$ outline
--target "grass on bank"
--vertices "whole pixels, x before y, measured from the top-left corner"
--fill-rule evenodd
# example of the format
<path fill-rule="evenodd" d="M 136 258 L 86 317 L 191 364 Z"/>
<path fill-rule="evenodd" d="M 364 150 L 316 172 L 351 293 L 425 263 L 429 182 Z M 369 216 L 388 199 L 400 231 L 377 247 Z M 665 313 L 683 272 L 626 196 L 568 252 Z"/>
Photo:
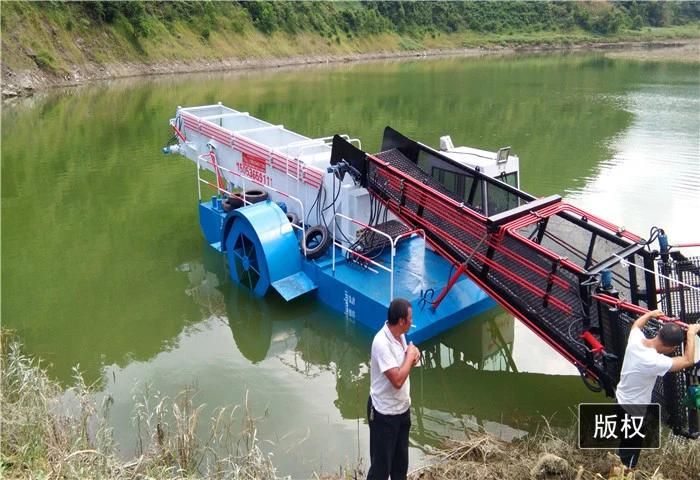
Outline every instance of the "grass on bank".
<path fill-rule="evenodd" d="M 151 478 L 160 479 L 204 478 L 251 479 L 277 479 L 276 471 L 269 456 L 261 451 L 255 423 L 246 401 L 243 407 L 218 408 L 210 419 L 201 419 L 202 405 L 194 406 L 192 390 L 187 389 L 173 399 L 145 390 L 135 395 L 132 420 L 136 433 L 139 457 L 126 462 L 120 459 L 109 422 L 110 396 L 98 405 L 91 387 L 86 385 L 79 370 L 74 369 L 73 386 L 66 390 L 50 379 L 39 363 L 23 354 L 18 344 L 8 342 L 3 334 L 1 390 L 0 478 L 127 479 Z M 198 436 L 199 424 L 204 424 L 208 430 L 204 437 Z"/>
<path fill-rule="evenodd" d="M 482 432 L 473 434 L 465 440 L 449 442 L 437 456 L 437 460 L 428 467 L 416 470 L 409 477 L 413 480 L 489 480 L 522 479 L 599 480 L 605 479 L 620 480 L 692 480 L 700 478 L 700 441 L 681 438 L 667 433 L 661 440 L 661 449 L 644 451 L 634 475 L 610 474 L 614 467 L 619 467 L 620 463 L 614 451 L 594 450 L 582 450 L 577 447 L 577 429 L 575 425 L 566 431 L 554 432 L 546 427 L 527 437 L 508 443 Z"/>

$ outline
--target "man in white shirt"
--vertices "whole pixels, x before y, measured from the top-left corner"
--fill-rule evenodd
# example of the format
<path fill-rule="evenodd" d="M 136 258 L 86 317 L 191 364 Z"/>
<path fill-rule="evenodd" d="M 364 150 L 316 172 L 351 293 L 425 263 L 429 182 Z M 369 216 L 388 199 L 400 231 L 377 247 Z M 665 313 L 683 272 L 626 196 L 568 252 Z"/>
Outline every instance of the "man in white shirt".
<path fill-rule="evenodd" d="M 632 413 L 630 405 L 651 403 L 653 389 L 657 379 L 669 372 L 677 372 L 693 365 L 695 356 L 695 338 L 700 328 L 700 324 L 688 325 L 686 347 L 683 356 L 669 357 L 665 355 L 673 353 L 686 337 L 685 333 L 678 324 L 669 322 L 664 324 L 655 337 L 648 339 L 644 336 L 642 330 L 650 318 L 656 318 L 664 314 L 659 310 L 648 312 L 641 316 L 632 324 L 623 362 L 620 379 L 616 392 L 616 399 L 623 412 Z M 625 467 L 635 468 L 639 458 L 642 437 L 637 436 L 630 439 L 623 439 L 620 444 L 618 454 Z"/>
<path fill-rule="evenodd" d="M 386 480 L 390 476 L 392 480 L 405 480 L 408 468 L 408 444 L 410 425 L 410 384 L 409 375 L 411 368 L 420 360 L 420 352 L 412 343 L 407 345 L 405 336 L 412 324 L 412 308 L 408 300 L 397 298 L 392 301 L 388 310 L 388 319 L 384 326 L 375 336 L 372 344 L 370 376 L 371 380 L 370 395 L 367 406 L 370 432 L 370 467 L 367 480 Z"/>

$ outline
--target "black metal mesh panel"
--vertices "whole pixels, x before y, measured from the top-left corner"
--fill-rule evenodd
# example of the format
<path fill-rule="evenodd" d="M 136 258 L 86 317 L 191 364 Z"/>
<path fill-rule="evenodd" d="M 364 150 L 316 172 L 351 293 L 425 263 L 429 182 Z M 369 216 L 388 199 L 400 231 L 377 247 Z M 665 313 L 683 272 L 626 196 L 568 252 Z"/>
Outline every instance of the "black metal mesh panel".
<path fill-rule="evenodd" d="M 631 259 L 627 259 L 627 276 L 629 283 L 639 286 L 640 289 L 645 289 L 645 266 L 643 260 L 637 256 Z M 629 293 L 632 303 L 640 305 L 650 309 L 657 308 L 649 305 L 647 297 L 643 295 L 639 295 L 635 298 L 632 292 Z M 616 283 L 617 288 L 621 288 L 618 282 Z M 651 297 L 656 298 L 655 293 Z M 626 294 L 624 298 L 628 298 Z M 625 292 L 624 288 L 622 291 Z"/>
<path fill-rule="evenodd" d="M 463 209 L 443 201 L 433 193 L 437 192 L 461 203 L 460 199 L 410 161 L 397 150 L 391 150 L 377 155 L 377 157 L 387 162 L 418 181 L 427 188 L 422 188 L 410 182 L 403 182 L 395 177 L 388 175 L 375 164 L 371 164 L 368 173 L 369 188 L 383 198 L 392 200 L 402 208 L 423 219 L 426 224 L 436 226 L 455 240 L 447 239 L 445 240 L 459 250 L 459 242 L 469 245 L 476 244 L 486 231 L 485 225 L 471 218 L 459 218 Z"/>
<path fill-rule="evenodd" d="M 663 275 L 667 276 L 671 280 L 662 280 L 661 291 L 661 304 L 664 310 L 668 315 L 677 316 L 687 323 L 697 323 L 700 319 L 700 292 L 692 287 L 700 288 L 700 257 L 687 258 L 683 257 L 678 259 L 670 258 L 668 262 L 658 261 L 658 271 Z"/>
<path fill-rule="evenodd" d="M 599 330 L 602 343 L 607 347 L 608 355 L 603 356 L 604 368 L 610 383 L 608 393 L 611 395 L 619 381 L 620 374 L 630 326 L 627 322 L 620 320 L 620 310 L 603 303 L 597 303 L 596 308 L 599 320 Z"/>
<path fill-rule="evenodd" d="M 560 256 L 568 259 L 578 264 L 584 266 L 588 248 L 592 234 L 592 232 L 585 231 L 581 232 L 581 228 L 565 219 L 558 216 L 553 216 L 546 219 L 546 228 L 542 237 L 541 245 Z"/>
<path fill-rule="evenodd" d="M 358 230 L 356 234 L 357 240 L 357 246 L 361 247 L 361 252 L 365 254 L 370 254 L 385 248 L 390 248 L 389 239 L 385 236 L 375 232 L 375 230 L 385 233 L 394 239 L 411 231 L 406 225 L 396 220 L 390 220 L 386 222 L 374 225 L 373 230 L 364 228 Z M 399 241 L 407 239 L 409 237 L 403 237 Z"/>
<path fill-rule="evenodd" d="M 620 243 L 616 243 L 596 234 L 594 230 L 588 230 L 570 220 L 566 215 L 558 214 L 546 218 L 546 227 L 543 232 L 540 244 L 550 251 L 579 265 L 583 270 L 587 270 L 605 260 L 611 258 L 616 258 L 622 248 Z M 609 266 L 612 273 L 614 288 L 621 294 L 621 298 L 632 301 L 632 294 L 628 269 L 626 263 L 622 262 Z M 519 230 L 520 234 L 527 238 L 536 236 L 538 225 L 529 225 Z M 643 284 L 643 278 L 638 281 Z M 593 249 L 590 248 L 593 240 Z"/>
<path fill-rule="evenodd" d="M 676 434 L 685 435 L 692 431 L 697 430 L 697 425 L 690 425 L 690 412 L 688 406 L 685 402 L 687 381 L 685 372 L 684 371 L 670 373 L 658 379 L 655 386 L 652 397 L 652 402 L 661 404 L 662 421 L 671 427 Z"/>
<path fill-rule="evenodd" d="M 557 269 L 555 278 L 562 281 L 551 286 L 550 295 L 568 307 L 568 312 L 549 303 L 545 307 L 542 293 L 533 292 L 533 288 L 540 292 L 547 292 L 548 277 L 537 273 L 531 268 L 524 266 L 520 261 L 525 260 L 547 272 L 551 271 L 553 263 L 551 259 L 532 249 L 515 237 L 506 236 L 502 243 L 504 250 L 514 255 L 494 254 L 494 261 L 503 266 L 508 273 L 512 273 L 526 282 L 521 283 L 517 281 L 509 280 L 506 273 L 496 274 L 493 270 L 489 270 L 489 277 L 495 281 L 510 285 L 509 289 L 515 300 L 535 317 L 541 319 L 543 325 L 549 329 L 559 343 L 567 346 L 579 359 L 584 360 L 587 349 L 580 339 L 583 329 L 583 305 L 578 290 L 579 279 L 574 273 L 562 268 Z"/>
<path fill-rule="evenodd" d="M 488 214 L 493 215 L 505 211 L 534 199 L 525 193 L 511 188 L 507 185 L 501 182 L 462 166 L 456 166 L 454 161 L 443 159 L 434 152 L 422 146 L 418 146 L 415 161 L 405 155 L 395 148 L 389 149 L 375 156 L 401 168 L 410 175 L 422 181 L 428 179 L 431 187 L 467 206 L 473 211 L 481 213 L 486 213 L 484 206 L 488 204 Z"/>

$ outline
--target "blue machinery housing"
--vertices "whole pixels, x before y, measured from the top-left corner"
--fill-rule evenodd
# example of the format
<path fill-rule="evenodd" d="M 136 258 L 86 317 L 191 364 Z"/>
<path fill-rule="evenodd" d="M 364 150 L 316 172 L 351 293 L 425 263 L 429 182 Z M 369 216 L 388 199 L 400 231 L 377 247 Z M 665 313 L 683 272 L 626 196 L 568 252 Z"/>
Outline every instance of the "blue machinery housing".
<path fill-rule="evenodd" d="M 288 301 L 308 292 L 344 316 L 347 322 L 361 326 L 369 332 L 378 330 L 384 322 L 390 298 L 389 272 L 379 269 L 372 272 L 345 257 L 340 249 L 336 247 L 336 261 L 333 269 L 333 255 L 330 249 L 320 258 L 311 260 L 304 257 L 299 247 L 301 240 L 299 231 L 292 228 L 281 208 L 274 202 L 268 200 L 226 212 L 218 198 L 200 203 L 200 224 L 205 237 L 212 247 L 227 254 L 230 274 L 233 280 L 250 288 L 255 295 L 263 296 L 271 286 Z M 452 272 L 452 265 L 441 256 L 426 248 L 424 238 L 415 236 L 397 244 L 394 260 L 394 296 L 408 299 L 413 307 L 413 327 L 408 337 L 417 345 L 496 305 L 495 301 L 465 276 L 459 279 L 439 309 L 433 310 L 424 300 L 427 291 L 421 289 L 422 284 L 435 285 L 437 291 L 446 285 Z M 390 264 L 391 249 L 387 248 L 375 260 L 379 263 Z"/>

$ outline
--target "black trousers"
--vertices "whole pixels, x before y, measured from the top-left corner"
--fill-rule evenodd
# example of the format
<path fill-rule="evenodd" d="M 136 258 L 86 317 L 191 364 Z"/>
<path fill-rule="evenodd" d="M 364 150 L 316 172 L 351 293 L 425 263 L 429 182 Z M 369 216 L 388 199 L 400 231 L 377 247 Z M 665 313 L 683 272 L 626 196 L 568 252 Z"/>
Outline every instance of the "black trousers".
<path fill-rule="evenodd" d="M 410 408 L 403 413 L 396 415 L 383 415 L 373 408 L 370 395 L 367 405 L 367 415 L 369 420 L 370 436 L 370 467 L 367 478 L 369 480 L 387 480 L 390 476 L 392 480 L 406 480 L 408 465 L 408 455 L 409 433 L 411 424 L 410 415 Z"/>
<path fill-rule="evenodd" d="M 618 455 L 622 463 L 629 468 L 636 468 L 642 449 L 644 439 L 639 436 L 635 436 L 632 438 L 621 438 L 618 449 Z M 645 436 L 652 433 L 647 427 L 649 419 L 646 410 L 642 410 L 638 409 L 634 411 L 626 412 L 622 406 L 618 404 L 616 409 L 619 417 L 623 417 L 627 413 L 633 415 L 645 417 L 642 432 Z"/>

